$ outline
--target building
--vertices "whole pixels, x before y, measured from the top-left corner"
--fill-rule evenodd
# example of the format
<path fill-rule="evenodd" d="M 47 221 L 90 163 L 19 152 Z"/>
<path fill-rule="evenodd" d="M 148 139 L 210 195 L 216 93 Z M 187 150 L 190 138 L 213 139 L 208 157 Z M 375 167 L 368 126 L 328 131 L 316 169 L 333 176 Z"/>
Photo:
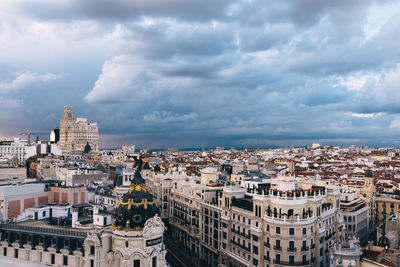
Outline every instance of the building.
<path fill-rule="evenodd" d="M 51 144 L 55 144 L 59 142 L 60 138 L 60 129 L 58 128 L 54 128 L 56 129 L 51 130 L 50 135 L 50 142 Z"/>
<path fill-rule="evenodd" d="M 359 197 L 363 199 L 366 203 L 369 209 L 368 217 L 369 219 L 369 240 L 375 240 L 376 238 L 376 231 L 378 224 L 376 198 L 376 188 L 375 188 L 373 175 L 371 171 L 367 171 L 365 174 L 363 187 L 360 189 L 360 193 Z"/>
<path fill-rule="evenodd" d="M 62 151 L 63 155 L 68 156 L 75 154 L 80 154 L 84 151 L 86 144 L 90 145 L 92 151 L 98 151 L 99 147 L 99 139 L 98 128 L 97 123 L 88 123 L 86 118 L 77 118 L 75 119 L 72 107 L 66 106 L 65 105 L 63 114 L 61 119 L 60 138 L 59 144 Z"/>
<path fill-rule="evenodd" d="M 344 235 L 345 241 L 354 238 L 358 237 L 361 246 L 365 246 L 369 239 L 369 209 L 364 200 L 357 198 L 357 192 L 349 189 L 341 190 L 340 201 L 340 206 L 345 224 Z"/>
<path fill-rule="evenodd" d="M 395 196 L 390 194 L 386 195 L 384 195 L 376 197 L 377 217 L 378 221 L 378 225 L 380 225 L 388 218 L 392 215 L 398 214 L 400 211 L 400 197 Z"/>
<path fill-rule="evenodd" d="M 27 173 L 26 168 L 22 167 L 14 166 L 7 166 L 9 167 L 4 166 L 0 166 L 0 185 L 13 183 L 24 182 L 27 177 Z"/>
<path fill-rule="evenodd" d="M 164 224 L 159 216 L 158 206 L 152 195 L 147 191 L 145 182 L 140 173 L 141 165 L 135 174 L 128 192 L 121 197 L 114 212 L 114 219 L 111 227 L 104 227 L 99 219 L 98 226 L 77 224 L 78 212 L 76 207 L 72 211 L 72 228 L 64 226 L 56 220 L 51 224 L 38 220 L 28 220 L 16 223 L 0 223 L 0 256 L 4 256 L 54 266 L 89 267 L 125 267 L 129 266 L 138 267 L 162 267 L 167 266 L 165 259 L 166 252 L 163 242 Z M 35 208 L 48 216 L 45 205 Z"/>
<path fill-rule="evenodd" d="M 345 267 L 349 266 L 354 267 L 360 267 L 360 258 L 362 254 L 360 247 L 360 243 L 358 239 L 354 237 L 349 240 L 349 241 L 337 244 L 331 249 L 332 251 L 331 263 L 330 266 L 335 267 Z"/>
<path fill-rule="evenodd" d="M 400 214 L 395 214 L 386 219 L 384 223 L 378 228 L 377 235 L 378 235 L 378 245 L 382 245 L 383 244 L 379 244 L 380 243 L 384 242 L 389 248 L 398 250 L 400 247 L 400 222 L 399 218 Z"/>
<path fill-rule="evenodd" d="M 36 146 L 32 146 L 28 144 L 28 142 L 17 137 L 16 137 L 12 140 L 8 140 L 0 141 L 0 158 L 4 157 L 5 158 L 9 160 L 16 159 L 18 164 L 23 165 L 25 165 L 25 161 L 30 157 L 35 155 L 36 153 Z"/>
<path fill-rule="evenodd" d="M 42 183 L 31 183 L 33 184 L 11 185 L 6 185 L 0 186 L 0 220 L 15 218 L 22 214 L 26 209 L 31 207 L 49 203 L 51 195 L 49 189 L 49 185 Z"/>
<path fill-rule="evenodd" d="M 261 189 L 253 190 L 240 187 L 215 184 L 203 184 L 210 179 L 201 179 L 202 183 L 188 180 L 176 179 L 173 183 L 171 198 L 171 205 L 170 222 L 172 230 L 172 238 L 184 246 L 185 250 L 200 261 L 199 266 L 228 266 L 232 267 L 257 266 L 330 266 L 330 249 L 336 242 L 342 238 L 343 220 L 339 205 L 340 191 L 322 187 L 299 188 L 293 177 L 289 176 L 280 176 L 270 189 Z"/>

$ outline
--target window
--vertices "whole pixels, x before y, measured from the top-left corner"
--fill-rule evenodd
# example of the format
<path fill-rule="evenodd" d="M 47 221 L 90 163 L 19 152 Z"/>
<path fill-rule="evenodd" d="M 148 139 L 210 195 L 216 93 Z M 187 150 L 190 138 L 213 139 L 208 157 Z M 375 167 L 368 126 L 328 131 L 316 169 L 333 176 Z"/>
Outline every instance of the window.
<path fill-rule="evenodd" d="M 90 255 L 94 255 L 95 253 L 95 247 L 94 246 L 90 246 Z"/>
<path fill-rule="evenodd" d="M 289 248 L 292 252 L 294 249 L 294 241 L 289 241 Z"/>
<path fill-rule="evenodd" d="M 42 216 L 42 217 L 46 217 L 46 211 L 43 211 Z"/>
<path fill-rule="evenodd" d="M 280 240 L 276 240 L 276 247 L 277 249 L 280 248 Z"/>
<path fill-rule="evenodd" d="M 294 228 L 289 228 L 289 235 L 294 235 Z"/>
<path fill-rule="evenodd" d="M 67 267 L 68 263 L 68 257 L 69 256 L 65 255 L 63 257 L 63 265 L 66 265 Z"/>
<path fill-rule="evenodd" d="M 152 259 L 152 267 L 157 267 L 157 258 L 155 255 Z"/>
<path fill-rule="evenodd" d="M 136 259 L 135 261 L 134 259 L 134 267 L 140 267 L 140 260 Z"/>
<path fill-rule="evenodd" d="M 293 265 L 294 263 L 294 256 L 289 256 L 289 264 Z"/>
<path fill-rule="evenodd" d="M 258 255 L 258 247 L 254 245 L 253 246 L 253 253 L 257 255 Z"/>
<path fill-rule="evenodd" d="M 254 258 L 253 259 L 253 266 L 258 266 L 258 260 Z"/>
<path fill-rule="evenodd" d="M 266 231 L 268 231 L 269 233 L 270 228 L 269 224 L 268 226 L 267 224 Z"/>
<path fill-rule="evenodd" d="M 280 227 L 276 227 L 276 233 L 279 234 L 280 234 Z"/>
<path fill-rule="evenodd" d="M 253 236 L 253 240 L 257 242 L 258 240 L 258 236 L 254 235 Z"/>
<path fill-rule="evenodd" d="M 55 254 L 51 254 L 51 264 L 55 264 Z"/>
<path fill-rule="evenodd" d="M 303 264 L 306 264 L 306 255 L 303 255 L 302 258 Z"/>
<path fill-rule="evenodd" d="M 276 254 L 276 261 L 275 259 L 276 263 L 280 263 L 280 254 Z"/>
<path fill-rule="evenodd" d="M 306 228 L 304 228 L 302 229 L 303 235 L 306 235 Z"/>

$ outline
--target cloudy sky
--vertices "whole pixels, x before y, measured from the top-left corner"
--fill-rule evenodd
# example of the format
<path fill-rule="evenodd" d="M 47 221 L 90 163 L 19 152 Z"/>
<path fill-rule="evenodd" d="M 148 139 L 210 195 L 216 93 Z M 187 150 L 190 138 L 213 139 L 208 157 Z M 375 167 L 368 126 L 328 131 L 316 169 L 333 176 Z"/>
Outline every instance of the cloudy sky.
<path fill-rule="evenodd" d="M 149 148 L 214 146 L 218 145 L 244 147 L 304 145 L 320 140 L 323 144 L 397 146 L 400 142 L 400 1 L 340 0 L 327 1 L 315 0 L 245 0 L 241 1 L 213 0 L 84 0 L 1 0 L 0 6 L 0 135 L 14 135 L 22 130 L 47 131 L 58 126 L 64 105 L 72 105 L 76 116 L 99 122 L 102 147 L 112 147 L 130 143 Z"/>

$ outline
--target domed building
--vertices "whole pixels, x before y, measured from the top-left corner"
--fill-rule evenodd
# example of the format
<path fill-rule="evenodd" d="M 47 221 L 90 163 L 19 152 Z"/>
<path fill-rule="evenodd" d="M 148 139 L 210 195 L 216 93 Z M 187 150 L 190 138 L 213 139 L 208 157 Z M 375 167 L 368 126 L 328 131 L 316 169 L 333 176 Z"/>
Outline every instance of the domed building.
<path fill-rule="evenodd" d="M 91 229 L 87 226 L 77 224 L 78 208 L 73 208 L 72 217 L 75 225 L 68 229 L 46 224 L 46 227 L 26 227 L 16 223 L 0 224 L 0 255 L 12 258 L 54 266 L 89 267 L 161 267 L 168 266 L 165 259 L 166 251 L 163 242 L 164 224 L 159 216 L 160 212 L 156 201 L 152 194 L 147 190 L 145 180 L 141 177 L 142 161 L 137 159 L 136 170 L 129 187 L 120 197 L 114 210 L 112 226 L 99 227 L 91 224 Z"/>
<path fill-rule="evenodd" d="M 112 261 L 110 266 L 128 266 L 139 267 L 143 266 L 150 267 L 166 266 L 165 256 L 166 252 L 163 243 L 163 233 L 165 228 L 164 224 L 159 216 L 160 212 L 156 201 L 151 193 L 147 191 L 145 181 L 141 175 L 141 170 L 142 162 L 138 159 L 138 165 L 130 186 L 129 191 L 120 198 L 114 211 L 114 215 L 112 239 Z"/>

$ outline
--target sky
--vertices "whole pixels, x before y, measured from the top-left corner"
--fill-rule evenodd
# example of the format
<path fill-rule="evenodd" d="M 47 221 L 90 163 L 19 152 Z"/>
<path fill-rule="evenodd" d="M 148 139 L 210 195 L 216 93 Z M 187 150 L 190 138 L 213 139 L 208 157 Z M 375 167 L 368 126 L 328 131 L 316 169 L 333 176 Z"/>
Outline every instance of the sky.
<path fill-rule="evenodd" d="M 234 146 L 239 147 L 303 146 L 316 142 L 338 145 L 398 146 L 400 142 L 400 2 L 385 0 L 335 0 L 331 1 L 311 0 L 245 0 L 239 1 L 217 0 L 146 0 L 1 0 L 0 5 L 0 135 L 11 136 L 23 131 L 46 132 L 58 126 L 65 105 L 73 106 L 75 117 L 87 117 L 89 121 L 99 123 L 100 147 L 117 147 L 124 144 L 133 144 L 145 148 Z"/>

